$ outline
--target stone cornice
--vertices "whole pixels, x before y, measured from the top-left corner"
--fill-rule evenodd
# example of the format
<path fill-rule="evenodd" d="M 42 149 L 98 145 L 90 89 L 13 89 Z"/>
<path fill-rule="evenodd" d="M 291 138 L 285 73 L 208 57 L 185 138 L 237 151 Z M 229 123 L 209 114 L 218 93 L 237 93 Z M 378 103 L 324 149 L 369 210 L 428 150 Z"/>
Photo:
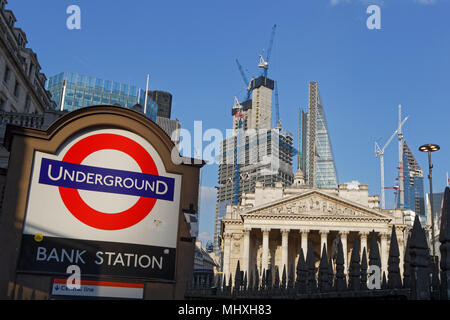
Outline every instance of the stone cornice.
<path fill-rule="evenodd" d="M 221 219 L 222 223 L 233 224 L 238 225 L 242 225 L 243 223 L 243 221 L 242 220 L 234 219 Z"/>
<path fill-rule="evenodd" d="M 310 221 L 314 220 L 319 221 L 337 221 L 360 222 L 366 222 L 389 223 L 394 218 L 387 218 L 364 216 L 346 216 L 324 215 L 310 215 L 288 214 L 270 214 L 248 213 L 244 213 L 240 215 L 244 219 L 253 219 L 262 220 L 266 219 L 271 220 L 280 220 L 303 221 Z M 225 219 L 221 221 L 234 221 L 232 220 L 225 220 Z M 242 220 L 234 220 L 239 222 Z"/>

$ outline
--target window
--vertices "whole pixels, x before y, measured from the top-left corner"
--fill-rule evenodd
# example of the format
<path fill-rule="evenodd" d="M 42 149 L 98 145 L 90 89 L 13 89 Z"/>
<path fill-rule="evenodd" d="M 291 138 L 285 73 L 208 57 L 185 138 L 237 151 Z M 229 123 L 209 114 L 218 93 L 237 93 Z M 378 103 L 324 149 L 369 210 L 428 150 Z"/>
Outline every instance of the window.
<path fill-rule="evenodd" d="M 3 80 L 6 84 L 7 83 L 9 79 L 10 71 L 9 67 L 7 65 L 6 67 Z"/>
<path fill-rule="evenodd" d="M 26 113 L 29 113 L 30 105 L 30 98 L 28 94 L 26 97 L 24 108 L 24 112 Z"/>
<path fill-rule="evenodd" d="M 19 93 L 19 85 L 18 81 L 15 81 L 14 92 L 14 96 L 18 97 Z"/>

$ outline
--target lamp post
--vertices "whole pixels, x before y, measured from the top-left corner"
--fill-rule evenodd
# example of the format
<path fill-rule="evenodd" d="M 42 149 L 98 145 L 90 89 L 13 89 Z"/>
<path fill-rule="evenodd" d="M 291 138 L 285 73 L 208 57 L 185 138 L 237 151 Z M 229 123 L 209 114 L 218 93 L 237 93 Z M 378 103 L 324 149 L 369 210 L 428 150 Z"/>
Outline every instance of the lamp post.
<path fill-rule="evenodd" d="M 433 263 L 435 262 L 435 229 L 434 218 L 433 201 L 432 180 L 432 170 L 433 166 L 431 162 L 431 152 L 434 152 L 440 150 L 440 149 L 439 145 L 433 144 L 427 144 L 420 147 L 419 146 L 419 151 L 424 152 L 428 152 L 429 174 L 428 176 L 430 185 L 430 203 L 431 215 L 431 219 L 432 229 L 431 227 L 432 235 L 432 242 L 431 240 L 432 245 Z"/>

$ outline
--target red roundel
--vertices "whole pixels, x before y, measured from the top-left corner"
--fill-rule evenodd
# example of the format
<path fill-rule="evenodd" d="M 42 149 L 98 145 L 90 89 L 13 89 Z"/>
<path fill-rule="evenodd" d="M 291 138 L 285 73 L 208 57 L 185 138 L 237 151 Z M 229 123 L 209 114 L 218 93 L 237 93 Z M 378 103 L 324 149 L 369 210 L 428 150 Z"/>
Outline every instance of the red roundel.
<path fill-rule="evenodd" d="M 104 230 L 118 230 L 127 228 L 136 224 L 145 218 L 151 211 L 156 203 L 156 199 L 142 197 L 130 208 L 124 211 L 114 214 L 101 212 L 92 208 L 83 201 L 77 189 L 58 187 L 62 200 L 69 211 L 80 221 L 91 227 Z M 88 156 L 97 151 L 107 149 L 120 151 L 125 153 L 132 157 L 137 163 L 143 173 L 147 174 L 158 175 L 158 171 L 154 162 L 150 155 L 141 145 L 129 138 L 120 135 L 104 133 L 90 136 L 83 139 L 76 143 L 69 149 L 62 160 L 64 162 L 79 164 Z"/>

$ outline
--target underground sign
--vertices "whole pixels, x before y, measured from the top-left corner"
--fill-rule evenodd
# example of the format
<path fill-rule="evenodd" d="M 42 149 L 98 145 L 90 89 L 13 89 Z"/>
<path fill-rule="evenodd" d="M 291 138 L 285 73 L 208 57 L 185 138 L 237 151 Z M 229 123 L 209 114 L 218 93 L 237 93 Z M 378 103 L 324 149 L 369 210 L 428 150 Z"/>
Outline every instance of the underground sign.
<path fill-rule="evenodd" d="M 19 271 L 45 273 L 65 273 L 67 266 L 75 264 L 79 266 L 83 275 L 105 275 L 172 280 L 174 275 L 175 254 L 181 180 L 179 175 L 167 173 L 161 158 L 156 149 L 142 137 L 128 131 L 115 129 L 104 129 L 82 134 L 65 143 L 56 155 L 35 151 L 19 266 Z"/>

